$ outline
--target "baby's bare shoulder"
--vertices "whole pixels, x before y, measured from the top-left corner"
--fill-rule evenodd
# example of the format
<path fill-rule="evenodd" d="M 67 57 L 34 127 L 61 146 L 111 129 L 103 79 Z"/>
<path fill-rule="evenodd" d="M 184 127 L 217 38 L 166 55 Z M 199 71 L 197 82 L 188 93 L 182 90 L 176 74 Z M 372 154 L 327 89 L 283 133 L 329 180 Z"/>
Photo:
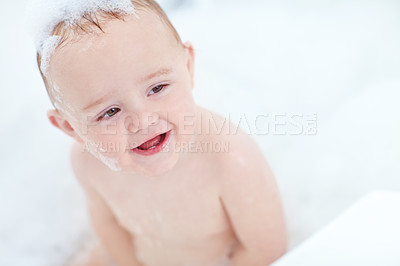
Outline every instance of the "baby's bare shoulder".
<path fill-rule="evenodd" d="M 246 133 L 240 129 L 235 132 L 232 132 L 226 135 L 217 136 L 225 143 L 227 148 L 226 152 L 221 153 L 221 165 L 226 168 L 229 168 L 230 172 L 234 172 L 243 171 L 248 172 L 254 169 L 258 169 L 267 167 L 267 162 L 262 151 L 261 152 L 260 148 L 253 138 Z"/>
<path fill-rule="evenodd" d="M 239 186 L 242 182 L 256 181 L 262 179 L 274 179 L 273 174 L 265 157 L 259 146 L 253 138 L 235 125 L 233 125 L 228 121 L 224 122 L 224 118 L 217 118 L 218 123 L 224 124 L 223 129 L 220 133 L 213 136 L 216 142 L 220 142 L 225 149 L 220 152 L 215 154 L 216 162 L 218 162 L 220 175 L 219 176 L 220 179 L 224 184 L 233 182 Z"/>
<path fill-rule="evenodd" d="M 231 163 L 239 163 L 238 165 L 246 164 L 247 165 L 252 165 L 265 162 L 263 159 L 263 155 L 255 141 L 237 125 L 231 123 L 229 119 L 209 110 L 200 107 L 201 121 L 201 129 L 202 135 L 200 141 L 207 143 L 214 143 L 213 147 L 219 148 L 216 150 L 211 150 L 215 156 L 214 159 L 220 164 L 224 165 L 228 164 L 232 167 Z M 260 160 L 253 160 L 257 158 Z"/>

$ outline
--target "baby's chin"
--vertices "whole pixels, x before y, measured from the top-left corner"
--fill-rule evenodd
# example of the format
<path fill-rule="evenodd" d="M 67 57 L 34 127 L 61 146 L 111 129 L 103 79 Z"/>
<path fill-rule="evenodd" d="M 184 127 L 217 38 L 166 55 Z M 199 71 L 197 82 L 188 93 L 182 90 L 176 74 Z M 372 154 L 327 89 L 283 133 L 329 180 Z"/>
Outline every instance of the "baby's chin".
<path fill-rule="evenodd" d="M 121 165 L 121 171 L 127 173 L 131 173 L 135 175 L 139 175 L 153 177 L 161 176 L 167 174 L 174 169 L 177 164 L 179 160 L 179 153 L 171 153 L 168 159 L 153 160 L 149 160 L 149 162 L 145 163 L 132 162 L 128 164 Z"/>

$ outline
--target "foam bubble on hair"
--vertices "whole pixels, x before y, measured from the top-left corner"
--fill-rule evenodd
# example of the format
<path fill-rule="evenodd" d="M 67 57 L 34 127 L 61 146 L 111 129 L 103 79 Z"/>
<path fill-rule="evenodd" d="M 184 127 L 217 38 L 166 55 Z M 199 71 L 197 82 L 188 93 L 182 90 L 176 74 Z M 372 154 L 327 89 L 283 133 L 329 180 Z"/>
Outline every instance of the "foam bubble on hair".
<path fill-rule="evenodd" d="M 55 36 L 52 36 L 52 32 L 56 26 L 61 22 L 65 23 L 66 27 L 74 25 L 78 21 L 87 13 L 93 13 L 97 11 L 114 12 L 125 14 L 132 14 L 136 11 L 131 1 L 132 0 L 30 0 L 27 7 L 27 23 L 32 33 L 37 50 L 42 57 L 41 66 L 42 71 L 44 74 L 48 67 L 48 62 L 55 49 L 59 44 L 60 39 Z"/>
<path fill-rule="evenodd" d="M 61 40 L 61 36 L 53 36 L 55 35 L 51 36 L 44 42 L 40 48 L 39 52 L 41 55 L 41 59 L 40 66 L 43 73 L 46 77 L 48 68 L 50 57 L 58 46 Z"/>

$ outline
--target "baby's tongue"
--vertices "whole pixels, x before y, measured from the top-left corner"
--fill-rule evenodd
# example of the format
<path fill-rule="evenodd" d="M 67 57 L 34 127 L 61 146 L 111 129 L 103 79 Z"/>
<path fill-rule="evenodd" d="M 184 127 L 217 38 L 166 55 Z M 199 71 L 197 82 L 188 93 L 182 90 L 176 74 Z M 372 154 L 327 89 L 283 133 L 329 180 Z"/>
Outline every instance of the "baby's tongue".
<path fill-rule="evenodd" d="M 139 149 L 143 150 L 147 150 L 154 146 L 156 146 L 161 140 L 161 135 L 159 135 L 154 138 L 144 143 L 138 147 Z"/>

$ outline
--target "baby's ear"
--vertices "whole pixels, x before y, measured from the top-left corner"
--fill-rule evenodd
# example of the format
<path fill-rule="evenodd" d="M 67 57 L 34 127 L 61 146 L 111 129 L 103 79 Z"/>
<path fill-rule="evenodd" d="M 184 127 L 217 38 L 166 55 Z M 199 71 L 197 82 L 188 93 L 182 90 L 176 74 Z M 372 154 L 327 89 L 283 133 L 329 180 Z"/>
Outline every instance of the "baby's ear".
<path fill-rule="evenodd" d="M 186 42 L 183 44 L 187 55 L 187 68 L 190 74 L 191 78 L 191 83 L 192 89 L 194 86 L 194 72 L 195 54 L 193 45 L 189 42 Z"/>
<path fill-rule="evenodd" d="M 47 113 L 48 119 L 50 120 L 51 124 L 58 128 L 59 129 L 64 132 L 68 135 L 72 137 L 79 142 L 83 142 L 82 140 L 72 127 L 70 123 L 60 114 L 58 110 L 49 110 Z"/>

